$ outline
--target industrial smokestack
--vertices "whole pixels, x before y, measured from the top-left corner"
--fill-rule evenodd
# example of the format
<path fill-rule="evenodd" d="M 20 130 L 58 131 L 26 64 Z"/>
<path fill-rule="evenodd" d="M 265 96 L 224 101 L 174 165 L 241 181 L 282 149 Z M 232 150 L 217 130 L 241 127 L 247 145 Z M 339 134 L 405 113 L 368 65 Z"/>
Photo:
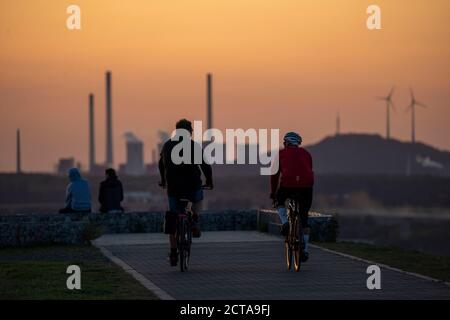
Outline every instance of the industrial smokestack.
<path fill-rule="evenodd" d="M 338 111 L 336 119 L 336 135 L 339 135 L 341 130 L 341 125 L 340 114 Z"/>
<path fill-rule="evenodd" d="M 20 133 L 20 129 L 17 129 L 16 138 L 16 159 L 17 163 L 16 164 L 16 170 L 17 174 L 20 174 L 22 172 L 21 167 L 21 146 Z"/>
<path fill-rule="evenodd" d="M 208 73 L 207 76 L 207 129 L 211 129 L 213 127 L 212 118 L 212 74 Z"/>
<path fill-rule="evenodd" d="M 106 75 L 106 131 L 107 129 L 106 136 L 106 164 L 109 168 L 113 166 L 113 149 L 112 126 L 112 117 L 111 94 L 111 72 L 107 70 Z"/>
<path fill-rule="evenodd" d="M 152 164 L 156 164 L 157 162 L 157 153 L 155 149 L 152 149 Z"/>
<path fill-rule="evenodd" d="M 94 172 L 95 160 L 95 134 L 94 113 L 94 95 L 90 93 L 89 98 L 89 172 L 92 173 Z"/>

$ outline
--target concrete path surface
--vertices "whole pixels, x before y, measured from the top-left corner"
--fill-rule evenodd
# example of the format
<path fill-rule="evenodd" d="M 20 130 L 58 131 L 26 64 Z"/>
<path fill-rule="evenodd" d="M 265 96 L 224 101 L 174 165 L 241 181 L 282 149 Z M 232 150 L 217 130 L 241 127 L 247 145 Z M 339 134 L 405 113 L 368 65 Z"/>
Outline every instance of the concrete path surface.
<path fill-rule="evenodd" d="M 305 299 L 450 299 L 450 287 L 443 283 L 433 281 L 381 267 L 381 290 L 368 290 L 365 282 L 369 275 L 365 273 L 369 263 L 348 258 L 315 246 L 310 249 L 310 260 L 303 265 L 299 273 L 285 270 L 283 242 L 280 238 L 257 232 L 239 231 L 230 232 L 203 232 L 201 239 L 194 239 L 192 255 L 189 272 L 181 273 L 178 268 L 170 267 L 167 259 L 168 251 L 168 238 L 163 234 L 125 234 L 105 235 L 94 242 L 107 256 L 131 274 L 145 286 L 164 299 Z"/>

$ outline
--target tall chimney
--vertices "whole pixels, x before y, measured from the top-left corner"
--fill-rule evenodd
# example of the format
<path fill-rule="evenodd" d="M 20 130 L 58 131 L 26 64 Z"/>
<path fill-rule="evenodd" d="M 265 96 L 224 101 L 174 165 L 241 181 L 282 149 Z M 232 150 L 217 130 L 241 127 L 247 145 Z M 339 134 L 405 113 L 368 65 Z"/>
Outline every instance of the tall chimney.
<path fill-rule="evenodd" d="M 107 70 L 106 75 L 106 131 L 106 164 L 109 168 L 113 166 L 113 149 L 112 126 L 112 117 L 111 94 L 111 72 Z"/>
<path fill-rule="evenodd" d="M 336 121 L 336 135 L 339 135 L 340 133 L 340 126 L 341 128 L 340 114 L 338 110 Z"/>
<path fill-rule="evenodd" d="M 155 149 L 152 149 L 152 164 L 156 164 L 157 162 L 157 154 Z"/>
<path fill-rule="evenodd" d="M 21 146 L 20 133 L 20 129 L 17 129 L 16 138 L 16 162 L 16 170 L 17 174 L 20 174 L 22 172 L 21 167 Z"/>
<path fill-rule="evenodd" d="M 212 74 L 208 73 L 207 76 L 207 129 L 211 129 L 213 127 L 212 118 Z"/>
<path fill-rule="evenodd" d="M 94 96 L 93 94 L 89 94 L 89 172 L 92 173 L 94 172 L 95 160 L 95 134 L 94 113 Z"/>

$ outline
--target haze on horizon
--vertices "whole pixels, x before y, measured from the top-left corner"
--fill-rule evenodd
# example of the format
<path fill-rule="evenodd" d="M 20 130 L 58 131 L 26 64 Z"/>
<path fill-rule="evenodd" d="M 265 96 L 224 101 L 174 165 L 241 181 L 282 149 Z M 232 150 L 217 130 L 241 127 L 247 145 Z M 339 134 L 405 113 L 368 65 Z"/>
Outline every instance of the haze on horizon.
<path fill-rule="evenodd" d="M 450 151 L 450 41 L 450 2 L 446 0 L 427 1 L 423 0 L 350 0 L 343 2 L 328 0 L 307 1 L 289 0 L 168 1 L 162 0 L 98 1 L 76 0 L 81 9 L 82 30 L 66 30 L 66 9 L 73 1 L 1 0 L 0 7 L 0 171 L 15 171 L 15 136 L 17 127 L 22 130 L 22 166 L 25 171 L 51 171 L 59 157 L 73 156 L 86 166 L 88 154 L 88 93 L 95 93 L 97 162 L 104 162 L 105 136 L 105 93 L 104 74 L 106 70 L 112 70 L 114 143 L 115 165 L 124 162 L 125 142 L 122 135 L 130 130 L 145 142 L 146 163 L 150 161 L 151 150 L 158 140 L 157 130 L 171 131 L 177 119 L 205 120 L 205 73 L 212 72 L 214 76 L 214 126 L 218 128 L 280 128 L 282 132 L 294 129 L 302 134 L 306 144 L 317 142 L 327 135 L 334 134 L 336 113 L 340 111 L 342 132 L 363 132 L 385 134 L 385 105 L 374 97 L 387 94 L 393 84 L 397 85 L 394 99 L 398 112 L 392 114 L 392 137 L 404 140 L 410 140 L 410 115 L 403 112 L 409 103 L 409 86 L 413 87 L 418 100 L 427 104 L 429 109 L 417 109 L 417 140 Z M 369 31 L 366 27 L 366 6 L 376 3 L 382 10 L 382 30 Z"/>

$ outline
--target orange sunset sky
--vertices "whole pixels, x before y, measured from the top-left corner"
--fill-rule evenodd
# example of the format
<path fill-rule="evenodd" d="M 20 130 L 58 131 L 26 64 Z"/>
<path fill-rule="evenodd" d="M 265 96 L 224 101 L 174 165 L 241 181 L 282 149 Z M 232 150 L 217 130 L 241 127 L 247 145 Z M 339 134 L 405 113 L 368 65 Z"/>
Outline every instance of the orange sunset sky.
<path fill-rule="evenodd" d="M 299 131 L 307 144 L 316 142 L 327 135 L 334 134 L 336 113 L 340 109 L 343 132 L 385 133 L 385 105 L 374 97 L 387 94 L 393 84 L 397 87 L 394 97 L 398 112 L 392 115 L 392 136 L 407 141 L 410 136 L 410 116 L 404 112 L 409 100 L 408 86 L 413 86 L 418 100 L 427 104 L 429 109 L 417 109 L 417 139 L 450 151 L 450 1 L 446 0 L 214 0 L 39 0 L 0 0 L 0 171 L 13 171 L 15 167 L 15 134 L 18 127 L 22 132 L 22 166 L 25 171 L 52 171 L 59 157 L 73 156 L 86 166 L 88 154 L 88 93 L 96 94 L 96 127 L 97 161 L 104 162 L 105 136 L 105 101 L 104 72 L 111 69 L 113 76 L 113 112 L 115 165 L 125 161 L 123 132 L 132 131 L 145 142 L 146 162 L 150 161 L 151 151 L 158 139 L 157 130 L 171 130 L 178 118 L 205 119 L 205 73 L 214 73 L 214 125 L 218 128 L 276 128 Z M 366 7 L 371 4 L 380 5 L 382 12 L 382 30 L 369 31 L 366 27 Z M 66 30 L 66 7 L 74 3 L 81 7 L 81 30 Z"/>

